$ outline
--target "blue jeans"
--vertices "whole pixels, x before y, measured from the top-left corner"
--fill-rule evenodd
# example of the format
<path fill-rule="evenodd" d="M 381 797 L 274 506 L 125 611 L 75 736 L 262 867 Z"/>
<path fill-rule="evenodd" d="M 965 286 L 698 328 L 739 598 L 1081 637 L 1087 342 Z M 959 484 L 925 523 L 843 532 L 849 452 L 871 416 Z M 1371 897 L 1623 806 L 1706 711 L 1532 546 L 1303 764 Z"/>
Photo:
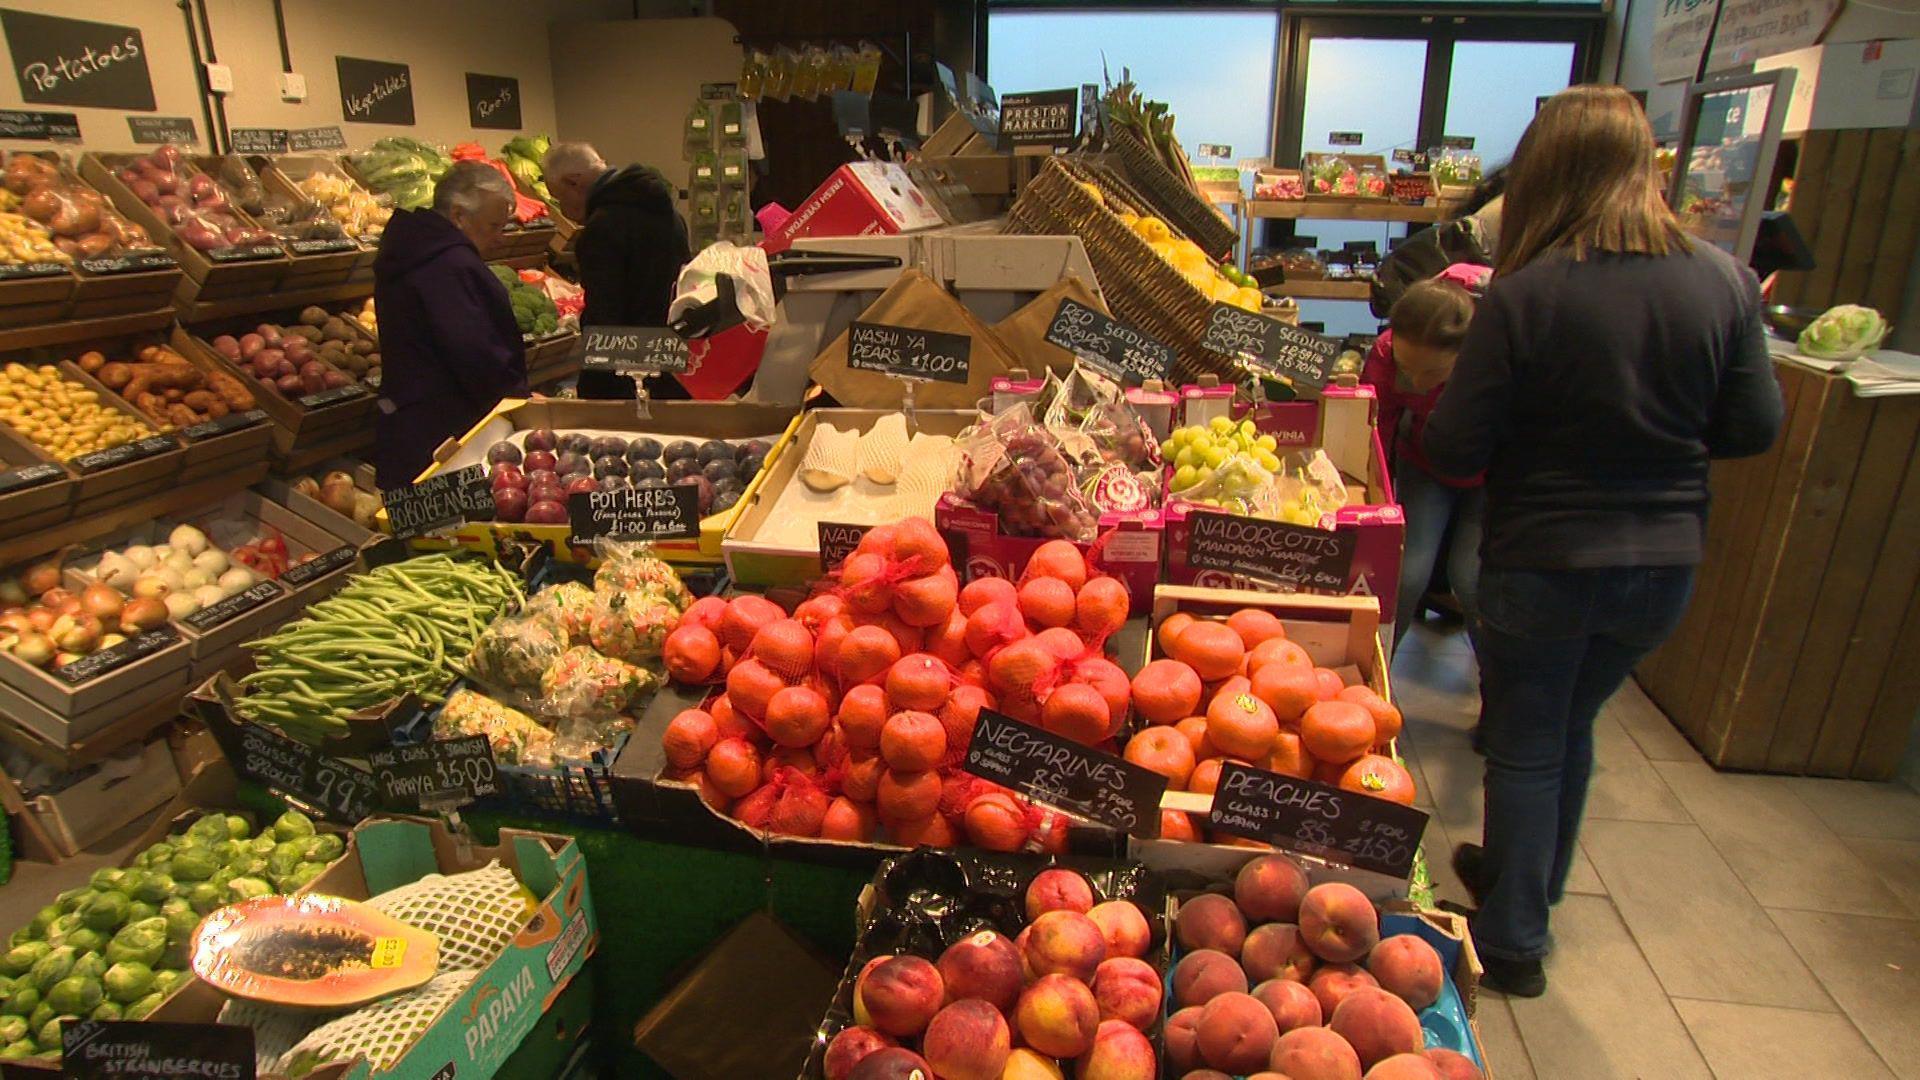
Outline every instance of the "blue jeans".
<path fill-rule="evenodd" d="M 1642 657 L 1667 638 L 1685 611 L 1694 579 L 1693 566 L 1664 566 L 1540 572 L 1484 567 L 1480 581 L 1480 620 L 1476 640 L 1482 695 L 1481 731 L 1486 753 L 1484 844 L 1488 887 L 1473 930 L 1477 950 L 1509 961 L 1542 958 L 1549 952 L 1548 907 L 1561 899 L 1574 855 L 1593 763 L 1593 727 L 1597 714 Z"/>
<path fill-rule="evenodd" d="M 1395 489 L 1406 520 L 1400 582 L 1396 601 L 1394 639 L 1396 647 L 1416 620 L 1444 540 L 1450 539 L 1447 569 L 1449 581 L 1471 631 L 1474 624 L 1480 568 L 1479 556 L 1486 505 L 1484 487 L 1458 488 L 1445 485 L 1429 473 L 1403 458 L 1395 474 Z"/>

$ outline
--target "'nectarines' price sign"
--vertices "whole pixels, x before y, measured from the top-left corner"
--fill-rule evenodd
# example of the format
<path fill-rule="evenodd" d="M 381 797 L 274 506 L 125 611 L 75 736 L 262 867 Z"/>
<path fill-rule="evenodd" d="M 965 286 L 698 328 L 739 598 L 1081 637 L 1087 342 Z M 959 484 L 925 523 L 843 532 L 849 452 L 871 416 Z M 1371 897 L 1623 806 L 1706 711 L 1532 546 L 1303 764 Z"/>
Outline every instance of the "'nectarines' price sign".
<path fill-rule="evenodd" d="M 1021 792 L 1034 800 L 1145 839 L 1158 836 L 1160 817 L 1159 802 L 1167 787 L 1166 777 L 1123 759 L 1049 733 L 988 709 L 981 709 L 963 766 L 967 772 Z"/>
<path fill-rule="evenodd" d="M 1240 358 L 1272 374 L 1317 390 L 1326 387 L 1333 364 L 1341 352 L 1342 341 L 1225 303 L 1215 303 L 1211 309 L 1202 343 L 1204 348 L 1225 356 Z"/>
<path fill-rule="evenodd" d="M 387 489 L 382 492 L 382 502 L 389 515 L 392 536 L 401 539 L 408 539 L 475 520 L 490 520 L 494 514 L 494 503 L 485 466 L 475 465 L 431 477 L 419 483 Z"/>
<path fill-rule="evenodd" d="M 61 1075 L 72 1080 L 128 1080 L 132 1078 L 216 1078 L 220 1080 L 251 1080 L 256 1076 L 255 1033 L 251 1027 L 236 1024 L 90 1020 L 65 1023 L 60 1028 L 62 1046 Z"/>
<path fill-rule="evenodd" d="M 573 544 L 586 544 L 599 537 L 656 540 L 697 538 L 700 534 L 699 490 L 694 484 L 676 484 L 665 487 L 616 489 L 572 494 L 567 499 Z"/>
<path fill-rule="evenodd" d="M 1063 298 L 1045 335 L 1047 341 L 1073 353 L 1116 380 L 1136 384 L 1148 379 L 1166 379 L 1174 358 L 1173 351 L 1163 343 L 1136 328 L 1112 319 L 1098 311 L 1070 299 Z"/>
<path fill-rule="evenodd" d="M 1349 589 L 1358 537 L 1351 531 L 1326 530 L 1259 518 L 1196 510 L 1189 513 L 1186 555 L 1189 568 L 1219 571 L 1308 590 L 1344 594 Z"/>
<path fill-rule="evenodd" d="M 1429 815 L 1398 803 L 1229 761 L 1221 770 L 1208 819 L 1211 828 L 1399 878 L 1409 878 Z"/>

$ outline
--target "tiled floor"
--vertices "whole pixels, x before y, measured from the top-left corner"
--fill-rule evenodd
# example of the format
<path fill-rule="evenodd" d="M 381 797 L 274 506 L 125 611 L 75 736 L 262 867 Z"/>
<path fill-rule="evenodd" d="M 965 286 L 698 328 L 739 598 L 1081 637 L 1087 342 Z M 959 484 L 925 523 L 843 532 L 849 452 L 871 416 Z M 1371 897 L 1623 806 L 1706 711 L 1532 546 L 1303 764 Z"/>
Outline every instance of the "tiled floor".
<path fill-rule="evenodd" d="M 1721 773 L 1708 766 L 1637 686 L 1629 682 L 1602 712 L 1596 732 L 1596 766 L 1580 861 L 1552 921 L 1557 950 L 1547 963 L 1549 991 L 1533 1001 L 1482 992 L 1477 1020 L 1497 1080 L 1716 1077 L 1720 1080 L 1846 1080 L 1920 1076 L 1920 793 L 1890 784 Z M 1422 629 L 1409 634 L 1393 667 L 1394 691 L 1408 719 L 1402 747 L 1431 815 L 1427 844 L 1439 898 L 1471 902 L 1446 865 L 1453 843 L 1480 839 L 1480 762 L 1466 740 L 1479 708 L 1473 663 L 1463 635 Z"/>

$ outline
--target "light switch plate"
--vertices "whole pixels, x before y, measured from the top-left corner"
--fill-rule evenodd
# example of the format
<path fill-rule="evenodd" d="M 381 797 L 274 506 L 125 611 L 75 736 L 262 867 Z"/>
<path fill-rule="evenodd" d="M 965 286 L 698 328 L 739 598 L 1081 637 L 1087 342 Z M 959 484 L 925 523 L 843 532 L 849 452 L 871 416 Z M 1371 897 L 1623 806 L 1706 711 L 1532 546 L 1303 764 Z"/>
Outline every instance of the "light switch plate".
<path fill-rule="evenodd" d="M 231 92 L 234 86 L 231 68 L 227 65 L 215 63 L 206 63 L 205 68 L 206 79 L 208 88 L 212 92 L 226 93 Z"/>
<path fill-rule="evenodd" d="M 280 94 L 283 100 L 289 102 L 299 102 L 305 100 L 307 93 L 306 81 L 303 75 L 290 72 L 282 73 L 281 79 Z"/>

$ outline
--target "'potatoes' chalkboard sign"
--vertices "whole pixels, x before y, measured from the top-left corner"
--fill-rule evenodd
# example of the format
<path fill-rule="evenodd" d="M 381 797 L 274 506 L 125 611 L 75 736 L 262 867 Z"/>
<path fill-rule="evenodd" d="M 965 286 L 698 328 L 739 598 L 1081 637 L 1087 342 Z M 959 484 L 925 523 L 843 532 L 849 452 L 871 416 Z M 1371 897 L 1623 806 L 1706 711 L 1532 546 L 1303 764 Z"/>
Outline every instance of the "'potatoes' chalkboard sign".
<path fill-rule="evenodd" d="M 849 327 L 848 350 L 849 366 L 855 369 L 877 371 L 903 378 L 965 384 L 969 381 L 971 338 L 967 335 L 855 321 Z"/>
<path fill-rule="evenodd" d="M 1167 778 L 1123 759 L 1049 733 L 988 709 L 981 709 L 962 768 L 969 773 L 1020 791 L 1034 800 L 1146 839 L 1157 836 L 1160 822 L 1159 802 L 1167 787 Z"/>
<path fill-rule="evenodd" d="M 1329 380 L 1331 369 L 1341 350 L 1341 340 L 1309 331 L 1226 303 L 1215 303 L 1210 311 L 1202 345 L 1209 350 L 1226 356 L 1242 358 L 1272 374 L 1317 390 L 1323 388 Z"/>
<path fill-rule="evenodd" d="M 633 539 L 691 539 L 700 536 L 700 519 L 697 486 L 690 484 L 676 484 L 667 487 L 631 488 L 571 494 L 567 501 L 573 543 L 582 544 L 601 537 Z"/>
<path fill-rule="evenodd" d="M 253 1080 L 256 1074 L 255 1035 L 252 1027 L 234 1024 L 139 1021 L 72 1020 L 62 1025 L 60 1074 L 69 1080 L 166 1080 L 183 1077 L 198 1080 Z"/>
<path fill-rule="evenodd" d="M 140 145 L 176 144 L 190 146 L 198 143 L 197 129 L 191 117 L 138 117 L 127 117 L 133 144 Z"/>
<path fill-rule="evenodd" d="M 497 767 L 489 741 L 484 734 L 373 750 L 368 757 L 384 803 L 399 811 L 455 809 L 500 791 Z"/>
<path fill-rule="evenodd" d="M 31 104 L 53 104 L 146 111 L 156 108 L 145 45 L 139 28 L 67 18 L 0 8 L 0 30 L 4 30 L 23 100 Z"/>
<path fill-rule="evenodd" d="M 1104 373 L 1125 383 L 1137 384 L 1149 379 L 1166 379 L 1174 358 L 1173 351 L 1163 343 L 1133 327 L 1112 319 L 1096 310 L 1070 299 L 1062 299 L 1055 316 L 1046 333 L 1046 341 L 1073 353 Z"/>
<path fill-rule="evenodd" d="M 683 373 L 689 368 L 690 356 L 687 341 L 666 327 L 604 326 L 582 326 L 578 343 L 582 370 L 634 374 Z"/>
<path fill-rule="evenodd" d="M 516 130 L 522 126 L 519 84 L 517 78 L 468 72 L 465 76 L 471 127 L 485 129 Z"/>
<path fill-rule="evenodd" d="M 1186 557 L 1190 568 L 1224 572 L 1312 591 L 1345 594 L 1349 586 L 1357 541 L 1354 531 L 1326 530 L 1259 518 L 1196 510 L 1189 512 Z"/>
<path fill-rule="evenodd" d="M 491 519 L 496 511 L 485 466 L 473 465 L 429 478 L 418 483 L 386 489 L 382 493 L 382 502 L 389 515 L 391 535 L 403 540 L 471 521 Z"/>
<path fill-rule="evenodd" d="M 1400 878 L 1409 878 L 1428 816 L 1419 810 L 1383 799 L 1228 761 L 1221 770 L 1208 820 L 1210 828 Z"/>
<path fill-rule="evenodd" d="M 351 122 L 402 125 L 413 125 L 415 120 L 410 70 L 409 65 L 336 55 L 336 63 L 343 119 Z"/>

